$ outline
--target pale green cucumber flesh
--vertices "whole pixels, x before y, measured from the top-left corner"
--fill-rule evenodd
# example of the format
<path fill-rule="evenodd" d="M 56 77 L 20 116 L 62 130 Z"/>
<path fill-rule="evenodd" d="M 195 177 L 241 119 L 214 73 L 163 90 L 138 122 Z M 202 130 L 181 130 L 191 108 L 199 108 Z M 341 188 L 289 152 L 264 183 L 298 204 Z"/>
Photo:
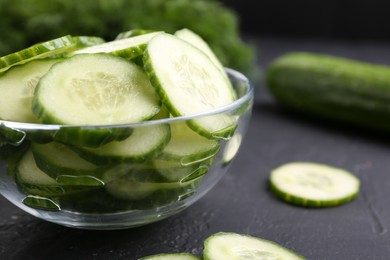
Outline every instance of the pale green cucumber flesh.
<path fill-rule="evenodd" d="M 80 127 L 76 125 L 103 125 L 132 123 L 150 119 L 159 112 L 161 106 L 159 97 L 150 83 L 145 73 L 137 66 L 115 55 L 99 53 L 101 54 L 82 54 L 74 56 L 56 64 L 42 77 L 37 86 L 32 105 L 32 110 L 42 122 L 50 124 L 65 124 L 69 127 L 62 127 L 54 136 L 54 140 L 80 146 L 97 147 L 113 140 L 123 139 L 129 135 L 129 129 L 117 127 Z"/>
<path fill-rule="evenodd" d="M 204 242 L 204 247 L 203 256 L 205 260 L 215 260 L 238 259 L 277 259 L 300 260 L 305 260 L 306 258 L 274 242 L 256 237 L 234 233 L 224 232 L 219 232 L 207 238 Z"/>
<path fill-rule="evenodd" d="M 271 190 L 281 199 L 287 202 L 301 206 L 310 207 L 320 207 L 335 206 L 343 204 L 352 200 L 357 196 L 360 188 L 360 183 L 359 179 L 349 172 L 342 169 L 322 164 L 305 162 L 295 162 L 282 165 L 271 172 L 270 179 Z"/>
<path fill-rule="evenodd" d="M 147 44 L 150 39 L 163 32 L 150 32 L 152 33 L 140 34 L 140 35 L 128 38 L 116 39 L 118 40 L 108 42 L 93 46 L 82 49 L 74 52 L 74 55 L 86 53 L 110 53 L 130 60 L 142 55 Z"/>
<path fill-rule="evenodd" d="M 159 159 L 175 161 L 180 163 L 183 166 L 194 164 L 200 162 L 205 161 L 215 156 L 219 150 L 220 144 L 218 140 L 210 139 L 204 137 L 195 132 L 183 122 L 177 122 L 171 124 L 171 137 L 170 141 L 164 149 L 162 153 L 159 157 Z"/>
<path fill-rule="evenodd" d="M 192 31 L 186 28 L 176 31 L 174 35 L 181 39 L 186 41 L 198 48 L 206 54 L 209 58 L 221 71 L 226 77 L 227 84 L 231 84 L 224 70 L 224 68 L 222 64 L 210 47 L 206 41 L 199 35 Z M 233 88 L 231 88 L 232 94 L 236 99 L 236 94 L 233 90 Z"/>
<path fill-rule="evenodd" d="M 16 168 L 16 181 L 27 193 L 31 195 L 46 196 L 56 196 L 64 194 L 65 190 L 52 178 L 42 171 L 36 166 L 32 151 L 28 150 L 20 160 Z"/>
<path fill-rule="evenodd" d="M 39 119 L 33 114 L 31 109 L 34 92 L 37 84 L 42 76 L 50 69 L 52 65 L 62 60 L 59 59 L 41 59 L 39 60 L 34 60 L 22 65 L 14 67 L 3 74 L 0 74 L 0 119 L 4 120 L 13 121 L 33 123 L 39 123 Z"/>
<path fill-rule="evenodd" d="M 200 50 L 189 43 L 174 36 L 162 33 L 156 36 L 149 42 L 144 55 L 144 67 L 152 83 L 158 91 L 163 102 L 173 116 L 185 116 L 209 111 L 232 103 L 235 99 L 234 92 L 231 85 L 226 80 L 226 75 Z M 226 114 L 221 114 L 210 117 L 191 120 L 190 125 L 193 129 L 203 135 L 211 138 L 216 137 L 224 137 L 229 135 L 234 131 L 236 123 L 234 118 Z"/>
<path fill-rule="evenodd" d="M 63 144 L 55 142 L 44 144 L 32 143 L 31 148 L 37 165 L 40 169 L 60 183 L 59 178 L 63 180 L 66 179 L 68 184 L 72 180 L 80 185 L 81 181 L 89 178 L 94 179 L 98 179 L 104 170 L 103 167 L 98 166 L 82 158 L 69 147 Z"/>
<path fill-rule="evenodd" d="M 33 112 L 45 123 L 55 123 L 71 125 L 96 125 L 119 124 L 138 122 L 151 118 L 160 110 L 160 101 L 144 72 L 137 66 L 119 57 L 109 54 L 86 54 L 74 56 L 56 64 L 39 80 L 33 100 Z"/>
<path fill-rule="evenodd" d="M 36 164 L 34 156 L 31 150 L 28 150 L 19 160 L 14 167 L 15 173 L 15 178 L 16 182 L 25 192 L 28 195 L 38 196 L 44 198 L 51 198 L 73 194 L 76 194 L 80 192 L 90 190 L 102 185 L 102 181 L 99 185 L 89 180 L 77 181 L 60 183 L 55 179 L 51 177 L 41 170 Z M 28 200 L 37 201 L 37 198 L 33 199 Z"/>
<path fill-rule="evenodd" d="M 192 164 L 183 165 L 178 159 L 177 161 L 173 160 L 161 160 L 157 159 L 150 162 L 151 166 L 149 166 L 159 174 L 168 180 L 172 182 L 180 182 L 182 183 L 189 182 L 201 177 L 207 173 L 213 162 L 215 158 L 211 158 L 206 160 L 202 160 L 196 163 L 190 163 Z"/>
<path fill-rule="evenodd" d="M 115 40 L 119 40 L 124 39 L 141 35 L 155 32 L 154 30 L 142 29 L 133 29 L 131 30 L 125 31 L 120 33 L 116 36 Z"/>
<path fill-rule="evenodd" d="M 5 71 L 14 66 L 26 63 L 32 60 L 37 59 L 41 59 L 51 57 L 65 52 L 69 50 L 74 47 L 76 43 L 73 40 L 72 36 L 68 35 L 59 38 L 36 44 L 32 46 L 17 52 L 9 54 L 0 58 L 0 73 Z"/>
<path fill-rule="evenodd" d="M 170 128 L 168 124 L 162 124 L 160 125 L 151 125 L 142 127 L 138 127 L 134 129 L 132 134 L 126 139 L 119 141 L 113 141 L 97 148 L 75 147 L 75 151 L 81 155 L 85 159 L 97 164 L 107 164 L 125 162 L 137 162 L 149 160 L 159 155 L 170 140 Z"/>
<path fill-rule="evenodd" d="M 179 182 L 171 182 L 161 181 L 159 176 L 155 172 L 141 171 L 135 169 L 130 165 L 120 165 L 109 170 L 103 175 L 102 180 L 106 183 L 104 187 L 108 194 L 116 198 L 126 200 L 155 200 L 159 196 L 166 197 L 173 201 L 178 201 L 186 198 L 194 194 L 199 183 L 200 183 L 200 179 L 193 180 L 192 182 L 183 183 Z"/>
<path fill-rule="evenodd" d="M 106 42 L 103 38 L 95 36 L 72 36 L 72 38 L 75 44 L 74 45 L 72 48 L 67 49 L 67 51 L 59 54 L 54 56 L 58 57 L 69 57 L 73 55 L 75 51 L 92 46 L 102 44 Z"/>

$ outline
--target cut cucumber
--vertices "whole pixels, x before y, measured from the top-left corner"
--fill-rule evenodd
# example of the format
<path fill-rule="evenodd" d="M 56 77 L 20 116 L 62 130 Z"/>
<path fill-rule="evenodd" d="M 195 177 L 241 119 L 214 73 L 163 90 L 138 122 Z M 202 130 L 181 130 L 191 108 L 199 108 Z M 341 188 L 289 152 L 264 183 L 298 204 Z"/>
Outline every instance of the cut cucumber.
<path fill-rule="evenodd" d="M 191 44 L 172 35 L 161 33 L 150 40 L 145 51 L 144 58 L 144 67 L 152 83 L 155 87 L 167 108 L 173 116 L 185 116 L 209 111 L 232 103 L 235 99 L 231 85 L 226 80 L 226 75 L 209 59 L 205 53 Z M 194 130 L 207 137 L 214 138 L 230 136 L 237 126 L 234 118 L 227 115 L 222 115 L 217 115 L 192 119 L 189 123 Z"/>
<path fill-rule="evenodd" d="M 357 195 L 359 191 L 360 185 L 359 179 L 349 172 L 341 169 L 321 164 L 305 162 L 296 162 L 283 165 L 273 170 L 270 176 L 270 182 L 271 190 L 279 197 L 283 200 L 297 205 L 311 207 L 317 207 L 336 206 L 353 200 Z"/>
<path fill-rule="evenodd" d="M 183 183 L 188 182 L 201 177 L 208 172 L 209 168 L 210 168 L 214 158 L 209 159 L 200 161 L 199 162 L 186 165 L 184 165 L 178 160 L 171 161 L 161 160 L 154 160 L 150 162 L 151 166 L 151 169 L 153 169 L 159 174 L 168 180 L 172 182 L 179 182 Z"/>
<path fill-rule="evenodd" d="M 208 237 L 204 242 L 204 250 L 203 254 L 205 260 L 217 260 L 240 259 L 254 259 L 252 260 L 269 259 L 304 260 L 306 258 L 274 242 L 251 236 L 234 233 L 224 232 L 220 232 Z"/>
<path fill-rule="evenodd" d="M 84 48 L 96 45 L 102 44 L 106 42 L 103 38 L 94 36 L 72 36 L 72 38 L 74 42 L 75 43 L 73 47 L 66 50 L 67 51 L 59 54 L 60 55 L 55 55 L 55 57 L 68 57 L 73 55 L 75 51 L 77 51 Z"/>
<path fill-rule="evenodd" d="M 124 140 L 118 141 L 114 141 L 96 148 L 74 148 L 77 153 L 84 158 L 96 164 L 105 164 L 127 162 L 134 162 L 145 161 L 153 158 L 159 155 L 170 140 L 170 129 L 168 124 L 161 124 L 159 125 L 152 125 L 135 128 L 131 136 Z"/>
<path fill-rule="evenodd" d="M 160 108 L 159 98 L 143 71 L 138 67 L 117 56 L 102 54 L 92 54 L 77 55 L 57 63 L 39 82 L 33 101 L 33 112 L 45 123 L 55 123 L 71 125 L 98 125 L 131 123 L 146 120 L 157 114 Z"/>
<path fill-rule="evenodd" d="M 57 211 L 61 210 L 60 206 L 59 206 L 58 202 L 53 199 L 50 199 L 48 198 L 35 195 L 27 195 L 23 200 L 22 202 L 27 206 L 35 208 L 53 211 Z"/>
<path fill-rule="evenodd" d="M 105 41 L 103 38 L 94 36 L 73 36 L 73 40 L 74 40 L 76 46 L 82 48 L 97 45 L 105 43 Z"/>
<path fill-rule="evenodd" d="M 16 146 L 20 145 L 24 141 L 26 136 L 26 132 L 23 131 L 18 129 L 9 127 L 5 125 L 2 123 L 0 123 L 0 147 L 6 144 L 10 144 Z"/>
<path fill-rule="evenodd" d="M 171 201 L 178 201 L 194 194 L 197 186 L 200 182 L 200 179 L 193 180 L 192 182 L 183 183 L 177 182 L 168 182 L 159 180 L 153 171 L 150 176 L 147 172 L 134 170 L 131 166 L 122 164 L 109 170 L 103 175 L 102 180 L 106 183 L 104 187 L 108 194 L 116 198 L 124 200 L 145 200 L 145 203 L 150 203 L 152 201 L 166 200 L 165 204 Z M 144 179 L 143 174 L 149 178 L 148 179 Z"/>
<path fill-rule="evenodd" d="M 57 59 L 41 59 L 39 60 L 34 60 L 25 64 L 12 68 L 0 76 L 0 89 L 1 93 L 0 98 L 0 119 L 4 120 L 13 121 L 33 123 L 38 123 L 39 121 L 37 117 L 31 112 L 32 101 L 35 88 L 40 78 L 50 69 L 52 65 L 61 60 Z"/>
<path fill-rule="evenodd" d="M 205 41 L 197 34 L 190 30 L 186 28 L 176 31 L 174 35 L 181 39 L 186 41 L 192 44 L 196 47 L 203 51 L 212 61 L 214 64 L 220 68 L 224 68 L 223 67 L 221 63 L 209 46 L 206 41 Z"/>
<path fill-rule="evenodd" d="M 85 48 L 74 52 L 74 54 L 93 53 L 109 53 L 117 55 L 129 60 L 142 55 L 147 44 L 151 39 L 162 32 L 152 32 L 128 38 L 119 39 L 119 40 L 112 41 L 97 45 Z"/>
<path fill-rule="evenodd" d="M 81 179 L 85 180 L 86 177 L 96 178 L 100 178 L 105 169 L 81 158 L 81 157 L 70 148 L 63 144 L 55 142 L 44 144 L 32 143 L 31 147 L 37 166 L 43 171 L 51 177 L 55 179 L 61 183 L 58 178 L 60 177 L 63 180 L 66 176 L 81 177 L 77 179 L 69 177 L 66 179 L 76 182 Z"/>
<path fill-rule="evenodd" d="M 226 144 L 224 148 L 223 155 L 223 163 L 225 164 L 229 164 L 234 158 L 238 152 L 243 138 L 242 139 L 242 135 L 240 133 L 236 133 Z"/>
<path fill-rule="evenodd" d="M 169 253 L 165 254 L 160 254 L 143 257 L 137 260 L 199 260 L 201 259 L 192 254 L 188 253 L 174 253 L 170 254 Z"/>
<path fill-rule="evenodd" d="M 63 196 L 97 188 L 103 184 L 101 181 L 99 182 L 88 179 L 67 181 L 67 180 L 61 183 L 52 178 L 36 166 L 34 156 L 31 150 L 28 150 L 21 158 L 14 167 L 15 173 L 15 179 L 18 185 L 29 195 L 33 195 L 51 198 L 54 197 Z"/>
<path fill-rule="evenodd" d="M 133 30 L 125 31 L 120 33 L 116 36 L 115 40 L 119 40 L 124 39 L 141 35 L 155 32 L 155 30 L 139 29 L 131 29 Z"/>
<path fill-rule="evenodd" d="M 42 171 L 36 166 L 32 151 L 28 150 L 19 162 L 16 168 L 16 181 L 27 193 L 31 195 L 46 196 L 58 196 L 64 194 L 65 192 L 64 188 L 56 182 L 56 180 L 50 177 Z"/>
<path fill-rule="evenodd" d="M 168 160 L 174 161 L 179 163 L 183 166 L 189 165 L 204 161 L 214 157 L 219 150 L 220 144 L 218 140 L 208 139 L 202 136 L 195 132 L 184 123 L 182 122 L 176 122 L 171 124 L 171 139 L 167 146 L 164 148 L 163 152 L 159 157 L 159 159 Z"/>
<path fill-rule="evenodd" d="M 56 64 L 49 71 L 39 82 L 33 99 L 32 110 L 42 122 L 50 124 L 83 125 L 100 125 L 133 123 L 149 119 L 159 112 L 161 103 L 158 96 L 145 73 L 137 66 L 115 55 L 99 53 L 101 54 L 82 54 L 74 56 Z M 125 136 L 123 130 L 127 133 L 129 129 L 123 128 L 99 128 L 101 129 L 74 127 L 62 127 L 54 138 L 59 141 L 72 144 L 96 147 L 118 138 L 122 140 Z"/>
<path fill-rule="evenodd" d="M 201 36 L 186 28 L 176 31 L 174 35 L 181 39 L 186 41 L 198 48 L 206 54 L 209 58 L 221 71 L 221 73 L 225 75 L 226 77 L 227 84 L 231 84 L 224 70 L 224 68 L 222 64 L 217 57 L 208 44 Z M 233 90 L 231 87 L 232 95 L 236 97 L 236 93 Z"/>
<path fill-rule="evenodd" d="M 73 48 L 76 44 L 72 36 L 68 35 L 60 38 L 55 39 L 40 43 L 39 43 L 15 53 L 9 54 L 0 58 L 0 73 L 7 70 L 13 66 L 23 64 L 35 59 L 41 59 L 46 58 L 60 54 L 65 52 Z"/>

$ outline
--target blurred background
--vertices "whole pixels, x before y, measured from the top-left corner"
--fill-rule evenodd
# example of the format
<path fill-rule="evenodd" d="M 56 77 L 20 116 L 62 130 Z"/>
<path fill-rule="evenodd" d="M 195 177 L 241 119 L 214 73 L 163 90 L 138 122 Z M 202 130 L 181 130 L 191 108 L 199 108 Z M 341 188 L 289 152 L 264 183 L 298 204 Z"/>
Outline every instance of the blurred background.
<path fill-rule="evenodd" d="M 241 0 L 220 0 L 227 6 L 235 10 L 240 17 L 240 21 L 242 30 L 247 33 L 267 35 L 297 36 L 326 37 L 350 40 L 390 40 L 390 23 L 389 18 L 390 2 L 385 0 L 369 0 L 371 1 L 357 0 L 353 1 L 349 0 L 338 1 L 334 0 L 321 1 L 301 0 L 290 1 L 282 0 L 263 0 L 259 1 Z"/>

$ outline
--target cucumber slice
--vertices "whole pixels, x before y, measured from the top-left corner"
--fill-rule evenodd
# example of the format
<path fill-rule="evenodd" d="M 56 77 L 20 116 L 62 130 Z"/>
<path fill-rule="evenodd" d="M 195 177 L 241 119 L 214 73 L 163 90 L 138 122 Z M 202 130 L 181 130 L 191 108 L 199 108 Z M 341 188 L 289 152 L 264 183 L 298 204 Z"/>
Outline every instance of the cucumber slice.
<path fill-rule="evenodd" d="M 102 185 L 102 182 L 97 183 L 90 180 L 76 181 L 63 183 L 59 183 L 56 179 L 52 178 L 44 172 L 38 168 L 35 162 L 34 156 L 30 148 L 21 158 L 14 168 L 15 168 L 15 179 L 17 184 L 29 195 L 33 195 L 45 197 L 49 198 L 67 195 L 77 193 L 88 190 L 95 189 Z"/>
<path fill-rule="evenodd" d="M 231 84 L 227 83 L 226 76 L 208 57 L 205 53 L 191 44 L 172 35 L 161 33 L 150 40 L 144 54 L 144 67 L 152 83 L 155 87 L 167 108 L 173 116 L 186 116 L 209 111 L 232 103 L 235 99 Z M 234 118 L 227 115 L 218 114 L 213 116 L 192 119 L 189 123 L 194 130 L 207 137 L 214 138 L 225 137 L 230 136 L 237 126 Z"/>
<path fill-rule="evenodd" d="M 204 250 L 203 254 L 205 260 L 216 260 L 239 259 L 277 259 L 300 260 L 304 260 L 306 258 L 274 242 L 255 237 L 235 233 L 223 232 L 219 232 L 207 238 L 204 242 Z"/>
<path fill-rule="evenodd" d="M 192 254 L 188 253 L 174 253 L 170 254 L 166 253 L 168 254 L 160 254 L 143 257 L 137 260 L 199 260 L 201 259 Z"/>
<path fill-rule="evenodd" d="M 52 124 L 81 125 L 100 125 L 132 123 L 150 119 L 160 110 L 160 99 L 143 71 L 136 65 L 114 55 L 101 53 L 99 54 L 82 54 L 74 56 L 56 64 L 49 71 L 39 82 L 32 103 L 32 111 L 45 123 Z M 123 139 L 128 133 L 129 128 L 102 128 L 62 127 L 55 137 L 57 141 L 78 145 L 96 147 L 116 139 Z"/>
<path fill-rule="evenodd" d="M 136 162 L 145 161 L 153 158 L 159 155 L 170 140 L 170 129 L 168 124 L 162 124 L 160 125 L 152 125 L 135 128 L 131 136 L 124 140 L 120 141 L 114 141 L 96 148 L 74 148 L 77 153 L 84 158 L 96 164 L 104 164 L 128 162 Z"/>
<path fill-rule="evenodd" d="M 27 134 L 23 131 L 18 129 L 12 128 L 7 126 L 2 123 L 0 123 L 0 147 L 6 144 L 10 144 L 16 146 L 20 145 L 25 139 L 26 135 Z"/>
<path fill-rule="evenodd" d="M 241 137 L 243 136 L 239 133 L 234 134 L 231 139 L 227 142 L 223 152 L 223 163 L 225 164 L 229 164 L 234 158 L 238 152 L 243 138 Z"/>
<path fill-rule="evenodd" d="M 13 68 L 0 76 L 0 89 L 1 93 L 0 98 L 0 118 L 4 120 L 13 121 L 33 123 L 38 123 L 39 121 L 37 117 L 31 112 L 32 101 L 35 88 L 40 78 L 50 69 L 52 65 L 61 60 L 58 59 L 42 59 L 38 60 L 35 60 Z"/>
<path fill-rule="evenodd" d="M 53 211 L 57 211 L 61 210 L 61 209 L 57 201 L 44 197 L 33 195 L 28 195 L 23 199 L 22 203 L 30 207 L 47 210 Z"/>
<path fill-rule="evenodd" d="M 212 157 L 209 159 L 198 162 L 187 165 L 182 165 L 179 161 L 154 160 L 149 164 L 153 165 L 150 168 L 155 170 L 159 174 L 168 180 L 172 182 L 178 182 L 182 183 L 189 182 L 201 177 L 206 174 L 211 166 L 212 162 L 214 161 Z"/>
<path fill-rule="evenodd" d="M 87 54 L 74 56 L 56 64 L 39 82 L 33 101 L 33 112 L 46 123 L 55 123 L 73 125 L 97 125 L 131 123 L 146 120 L 157 114 L 160 109 L 160 101 L 144 72 L 137 66 L 117 56 L 102 53 L 100 54 Z"/>
<path fill-rule="evenodd" d="M 350 201 L 356 197 L 359 191 L 360 185 L 359 179 L 349 172 L 341 169 L 321 164 L 305 162 L 295 162 L 283 165 L 273 170 L 270 176 L 270 183 L 271 189 L 278 197 L 287 202 L 302 206 L 313 207 L 337 206 Z"/>
<path fill-rule="evenodd" d="M 37 166 L 43 171 L 51 177 L 55 179 L 60 183 L 64 182 L 65 178 L 68 185 L 71 181 L 79 186 L 82 180 L 87 181 L 88 177 L 92 179 L 98 179 L 105 170 L 105 168 L 91 163 L 92 162 L 87 161 L 82 158 L 70 148 L 63 144 L 56 142 L 53 142 L 45 144 L 32 143 L 31 147 Z"/>
<path fill-rule="evenodd" d="M 176 31 L 174 35 L 181 39 L 186 41 L 198 48 L 206 54 L 209 58 L 216 66 L 226 78 L 227 84 L 231 84 L 224 70 L 224 68 L 222 64 L 210 47 L 206 41 L 199 35 L 192 31 L 186 28 Z M 232 86 L 231 88 L 232 94 L 236 99 L 236 93 L 234 92 Z"/>
<path fill-rule="evenodd" d="M 142 56 L 148 42 L 154 37 L 163 32 L 151 32 L 153 33 L 148 33 L 128 38 L 121 39 L 85 48 L 74 52 L 74 54 L 93 53 L 110 53 L 128 59 L 132 59 L 138 56 Z"/>
<path fill-rule="evenodd" d="M 19 162 L 16 168 L 16 181 L 22 189 L 26 191 L 29 195 L 48 196 L 58 196 L 64 194 L 65 192 L 64 188 L 59 185 L 56 180 L 50 177 L 42 171 L 36 166 L 32 151 L 28 150 Z"/>
<path fill-rule="evenodd" d="M 105 43 L 105 41 L 103 38 L 94 36 L 73 36 L 73 40 L 74 40 L 77 47 L 87 47 L 96 45 Z"/>
<path fill-rule="evenodd" d="M 77 51 L 84 48 L 96 45 L 102 44 L 106 42 L 103 38 L 94 36 L 72 36 L 72 38 L 75 44 L 72 48 L 67 49 L 67 51 L 58 55 L 55 56 L 58 57 L 68 57 L 73 55 L 75 51 Z"/>
<path fill-rule="evenodd" d="M 156 176 L 154 172 L 149 173 L 144 171 L 139 171 L 135 170 L 129 165 L 122 164 L 107 171 L 102 178 L 105 184 L 104 189 L 105 187 L 106 192 L 115 198 L 123 200 L 144 200 L 146 204 L 150 204 L 153 201 L 159 201 L 162 203 L 167 203 L 173 201 L 178 201 L 194 194 L 197 186 L 200 182 L 200 179 L 193 180 L 192 182 L 183 183 L 177 182 L 170 182 L 162 181 Z M 144 176 L 148 176 L 146 180 Z"/>
<path fill-rule="evenodd" d="M 62 37 L 51 40 L 45 42 L 39 43 L 15 53 L 9 54 L 0 58 L 0 73 L 7 70 L 13 66 L 23 64 L 35 59 L 41 59 L 46 58 L 60 54 L 65 52 L 73 48 L 76 44 L 72 36 L 68 35 Z"/>
<path fill-rule="evenodd" d="M 119 40 L 124 39 L 141 35 L 155 32 L 155 30 L 139 29 L 131 29 L 133 30 L 125 31 L 120 33 L 116 36 L 115 40 Z"/>
<path fill-rule="evenodd" d="M 219 150 L 220 144 L 218 140 L 208 139 L 202 136 L 195 132 L 184 123 L 182 122 L 176 122 L 171 124 L 171 139 L 165 148 L 159 159 L 174 161 L 179 162 L 183 166 L 194 164 L 200 162 L 205 161 L 215 156 Z"/>

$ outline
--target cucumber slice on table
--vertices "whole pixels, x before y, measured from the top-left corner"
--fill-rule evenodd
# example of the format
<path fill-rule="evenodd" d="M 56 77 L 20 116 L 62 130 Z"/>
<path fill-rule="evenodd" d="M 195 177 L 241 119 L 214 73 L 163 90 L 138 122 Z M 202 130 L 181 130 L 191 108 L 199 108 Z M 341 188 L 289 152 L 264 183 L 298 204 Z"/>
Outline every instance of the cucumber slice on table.
<path fill-rule="evenodd" d="M 230 104 L 235 100 L 235 96 L 231 86 L 226 79 L 226 75 L 211 61 L 205 53 L 191 44 L 172 35 L 161 33 L 151 39 L 148 44 L 144 54 L 144 67 L 152 83 L 159 93 L 164 104 L 173 116 L 185 116 L 205 112 Z M 191 128 L 203 135 L 210 138 L 222 138 L 229 137 L 236 128 L 236 123 L 234 118 L 224 114 L 220 114 L 212 116 L 196 118 L 189 121 Z"/>
<path fill-rule="evenodd" d="M 74 52 L 74 54 L 90 53 L 111 53 L 124 58 L 128 59 L 132 59 L 138 56 L 142 56 L 148 42 L 154 37 L 163 32 L 152 32 L 150 33 L 142 34 L 137 36 L 126 38 L 108 42 L 101 44 L 85 48 Z"/>
<path fill-rule="evenodd" d="M 143 257 L 137 260 L 199 260 L 201 259 L 197 257 L 192 254 L 188 253 L 173 253 L 171 254 L 168 253 L 164 254 L 160 254 Z"/>
<path fill-rule="evenodd" d="M 15 67 L 0 75 L 0 119 L 12 121 L 35 123 L 39 122 L 38 118 L 31 112 L 32 101 L 35 88 L 40 78 L 50 69 L 52 65 L 60 61 L 60 59 L 42 59 L 38 60 L 34 60 L 22 65 Z"/>
<path fill-rule="evenodd" d="M 76 45 L 76 44 L 72 36 L 68 35 L 59 38 L 36 44 L 32 46 L 17 52 L 9 54 L 0 58 L 0 73 L 7 70 L 13 66 L 23 64 L 35 59 L 39 59 L 46 58 L 60 54 L 68 51 Z"/>
<path fill-rule="evenodd" d="M 220 232 L 211 236 L 204 241 L 204 250 L 203 254 L 205 260 L 218 260 L 241 259 L 254 259 L 252 260 L 269 259 L 304 260 L 306 258 L 274 242 L 251 236 L 234 233 L 224 232 Z"/>
<path fill-rule="evenodd" d="M 359 191 L 360 185 L 359 179 L 349 172 L 341 169 L 321 164 L 305 162 L 296 162 L 283 165 L 273 170 L 270 176 L 270 182 L 271 190 L 279 197 L 283 200 L 298 205 L 312 207 L 317 207 L 334 206 L 342 204 L 352 200 L 356 197 Z"/>
<path fill-rule="evenodd" d="M 32 110 L 42 122 L 50 124 L 64 124 L 72 126 L 83 125 L 100 125 L 123 124 L 137 122 L 149 119 L 159 112 L 161 104 L 158 96 L 145 73 L 136 65 L 131 63 L 120 57 L 110 54 L 101 53 L 97 54 L 84 54 L 76 55 L 57 63 L 40 80 L 33 99 Z M 56 140 L 77 145 L 96 147 L 118 138 L 123 139 L 123 131 L 128 132 L 127 128 L 102 128 L 98 129 L 73 127 L 63 127 L 55 136 Z"/>

